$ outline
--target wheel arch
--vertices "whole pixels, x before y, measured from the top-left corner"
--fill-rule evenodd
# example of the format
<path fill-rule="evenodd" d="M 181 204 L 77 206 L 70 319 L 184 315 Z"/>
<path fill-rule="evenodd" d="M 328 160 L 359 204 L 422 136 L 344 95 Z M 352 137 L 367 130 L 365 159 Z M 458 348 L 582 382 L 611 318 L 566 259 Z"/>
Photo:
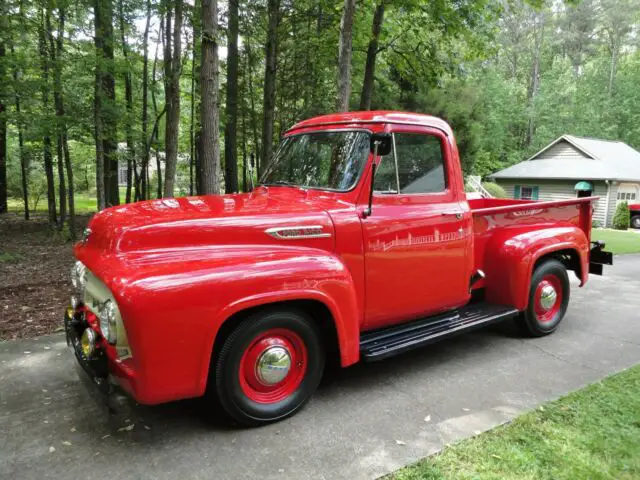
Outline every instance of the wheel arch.
<path fill-rule="evenodd" d="M 562 262 L 566 269 L 574 271 L 580 282 L 581 287 L 588 279 L 589 242 L 584 232 L 579 227 L 564 227 L 553 229 L 535 231 L 533 235 L 526 237 L 520 235 L 516 236 L 500 237 L 493 239 L 490 251 L 490 255 L 486 260 L 486 297 L 489 302 L 511 305 L 520 310 L 526 309 L 528 305 L 530 284 L 533 272 L 537 265 L 549 258 L 555 258 Z"/>
<path fill-rule="evenodd" d="M 328 361 L 339 358 L 341 366 L 347 366 L 359 361 L 359 324 L 351 319 L 347 319 L 336 303 L 328 297 L 317 292 L 302 292 L 298 294 L 288 295 L 284 298 L 278 296 L 256 299 L 246 299 L 229 307 L 214 335 L 205 366 L 206 370 L 203 375 L 202 392 L 209 383 L 210 377 L 215 371 L 214 364 L 221 347 L 228 335 L 248 316 L 261 310 L 279 308 L 286 308 L 299 310 L 310 316 L 319 327 L 322 333 L 322 340 L 326 349 Z"/>

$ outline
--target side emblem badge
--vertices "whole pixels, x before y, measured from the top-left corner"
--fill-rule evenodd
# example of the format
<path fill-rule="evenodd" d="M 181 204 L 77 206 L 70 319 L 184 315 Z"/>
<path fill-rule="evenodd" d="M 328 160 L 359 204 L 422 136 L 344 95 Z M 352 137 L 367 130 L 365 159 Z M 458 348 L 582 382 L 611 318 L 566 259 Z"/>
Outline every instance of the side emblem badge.
<path fill-rule="evenodd" d="M 316 238 L 324 238 L 331 237 L 331 233 L 325 232 L 322 226 L 313 225 L 311 226 L 277 227 L 266 229 L 265 233 L 279 240 L 290 240 Z"/>

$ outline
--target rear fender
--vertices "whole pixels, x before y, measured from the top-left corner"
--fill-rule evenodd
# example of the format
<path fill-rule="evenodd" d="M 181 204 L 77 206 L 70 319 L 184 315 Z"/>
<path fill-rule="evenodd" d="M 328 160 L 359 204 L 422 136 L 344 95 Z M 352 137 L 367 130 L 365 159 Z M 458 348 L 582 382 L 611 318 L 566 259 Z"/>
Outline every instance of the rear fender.
<path fill-rule="evenodd" d="M 485 294 L 488 302 L 506 305 L 511 305 L 520 310 L 525 310 L 528 305 L 530 282 L 534 267 L 537 261 L 543 257 L 557 252 L 569 250 L 574 251 L 578 256 L 580 264 L 580 274 L 581 286 L 587 281 L 589 269 L 589 242 L 583 230 L 575 226 L 562 226 L 564 227 L 543 228 L 535 230 L 521 231 L 515 234 L 507 230 L 495 235 L 488 243 L 484 260 L 486 279 L 486 287 Z"/>

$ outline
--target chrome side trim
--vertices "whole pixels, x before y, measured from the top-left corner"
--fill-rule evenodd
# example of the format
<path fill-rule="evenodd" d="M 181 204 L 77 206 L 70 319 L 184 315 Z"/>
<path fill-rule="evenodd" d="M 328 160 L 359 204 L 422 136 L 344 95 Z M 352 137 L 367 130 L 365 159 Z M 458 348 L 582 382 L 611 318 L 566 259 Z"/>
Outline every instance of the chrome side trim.
<path fill-rule="evenodd" d="M 265 233 L 279 240 L 290 240 L 316 238 L 324 238 L 331 237 L 332 233 L 325 232 L 323 226 L 317 225 L 302 225 L 300 226 L 266 228 Z"/>

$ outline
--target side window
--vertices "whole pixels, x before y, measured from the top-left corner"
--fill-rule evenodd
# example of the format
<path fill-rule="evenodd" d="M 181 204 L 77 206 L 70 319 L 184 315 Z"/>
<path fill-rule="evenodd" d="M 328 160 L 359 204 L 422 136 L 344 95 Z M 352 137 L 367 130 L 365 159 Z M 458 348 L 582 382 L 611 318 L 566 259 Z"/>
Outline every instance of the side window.
<path fill-rule="evenodd" d="M 446 188 L 446 178 L 442 148 L 440 141 L 437 137 L 431 135 L 407 133 L 394 133 L 395 151 L 397 158 L 400 193 L 410 194 L 415 193 L 434 193 L 443 192 Z"/>
<path fill-rule="evenodd" d="M 374 181 L 374 190 L 376 193 L 391 194 L 397 193 L 397 181 L 393 151 L 391 153 L 382 157 L 377 169 L 376 169 Z"/>

